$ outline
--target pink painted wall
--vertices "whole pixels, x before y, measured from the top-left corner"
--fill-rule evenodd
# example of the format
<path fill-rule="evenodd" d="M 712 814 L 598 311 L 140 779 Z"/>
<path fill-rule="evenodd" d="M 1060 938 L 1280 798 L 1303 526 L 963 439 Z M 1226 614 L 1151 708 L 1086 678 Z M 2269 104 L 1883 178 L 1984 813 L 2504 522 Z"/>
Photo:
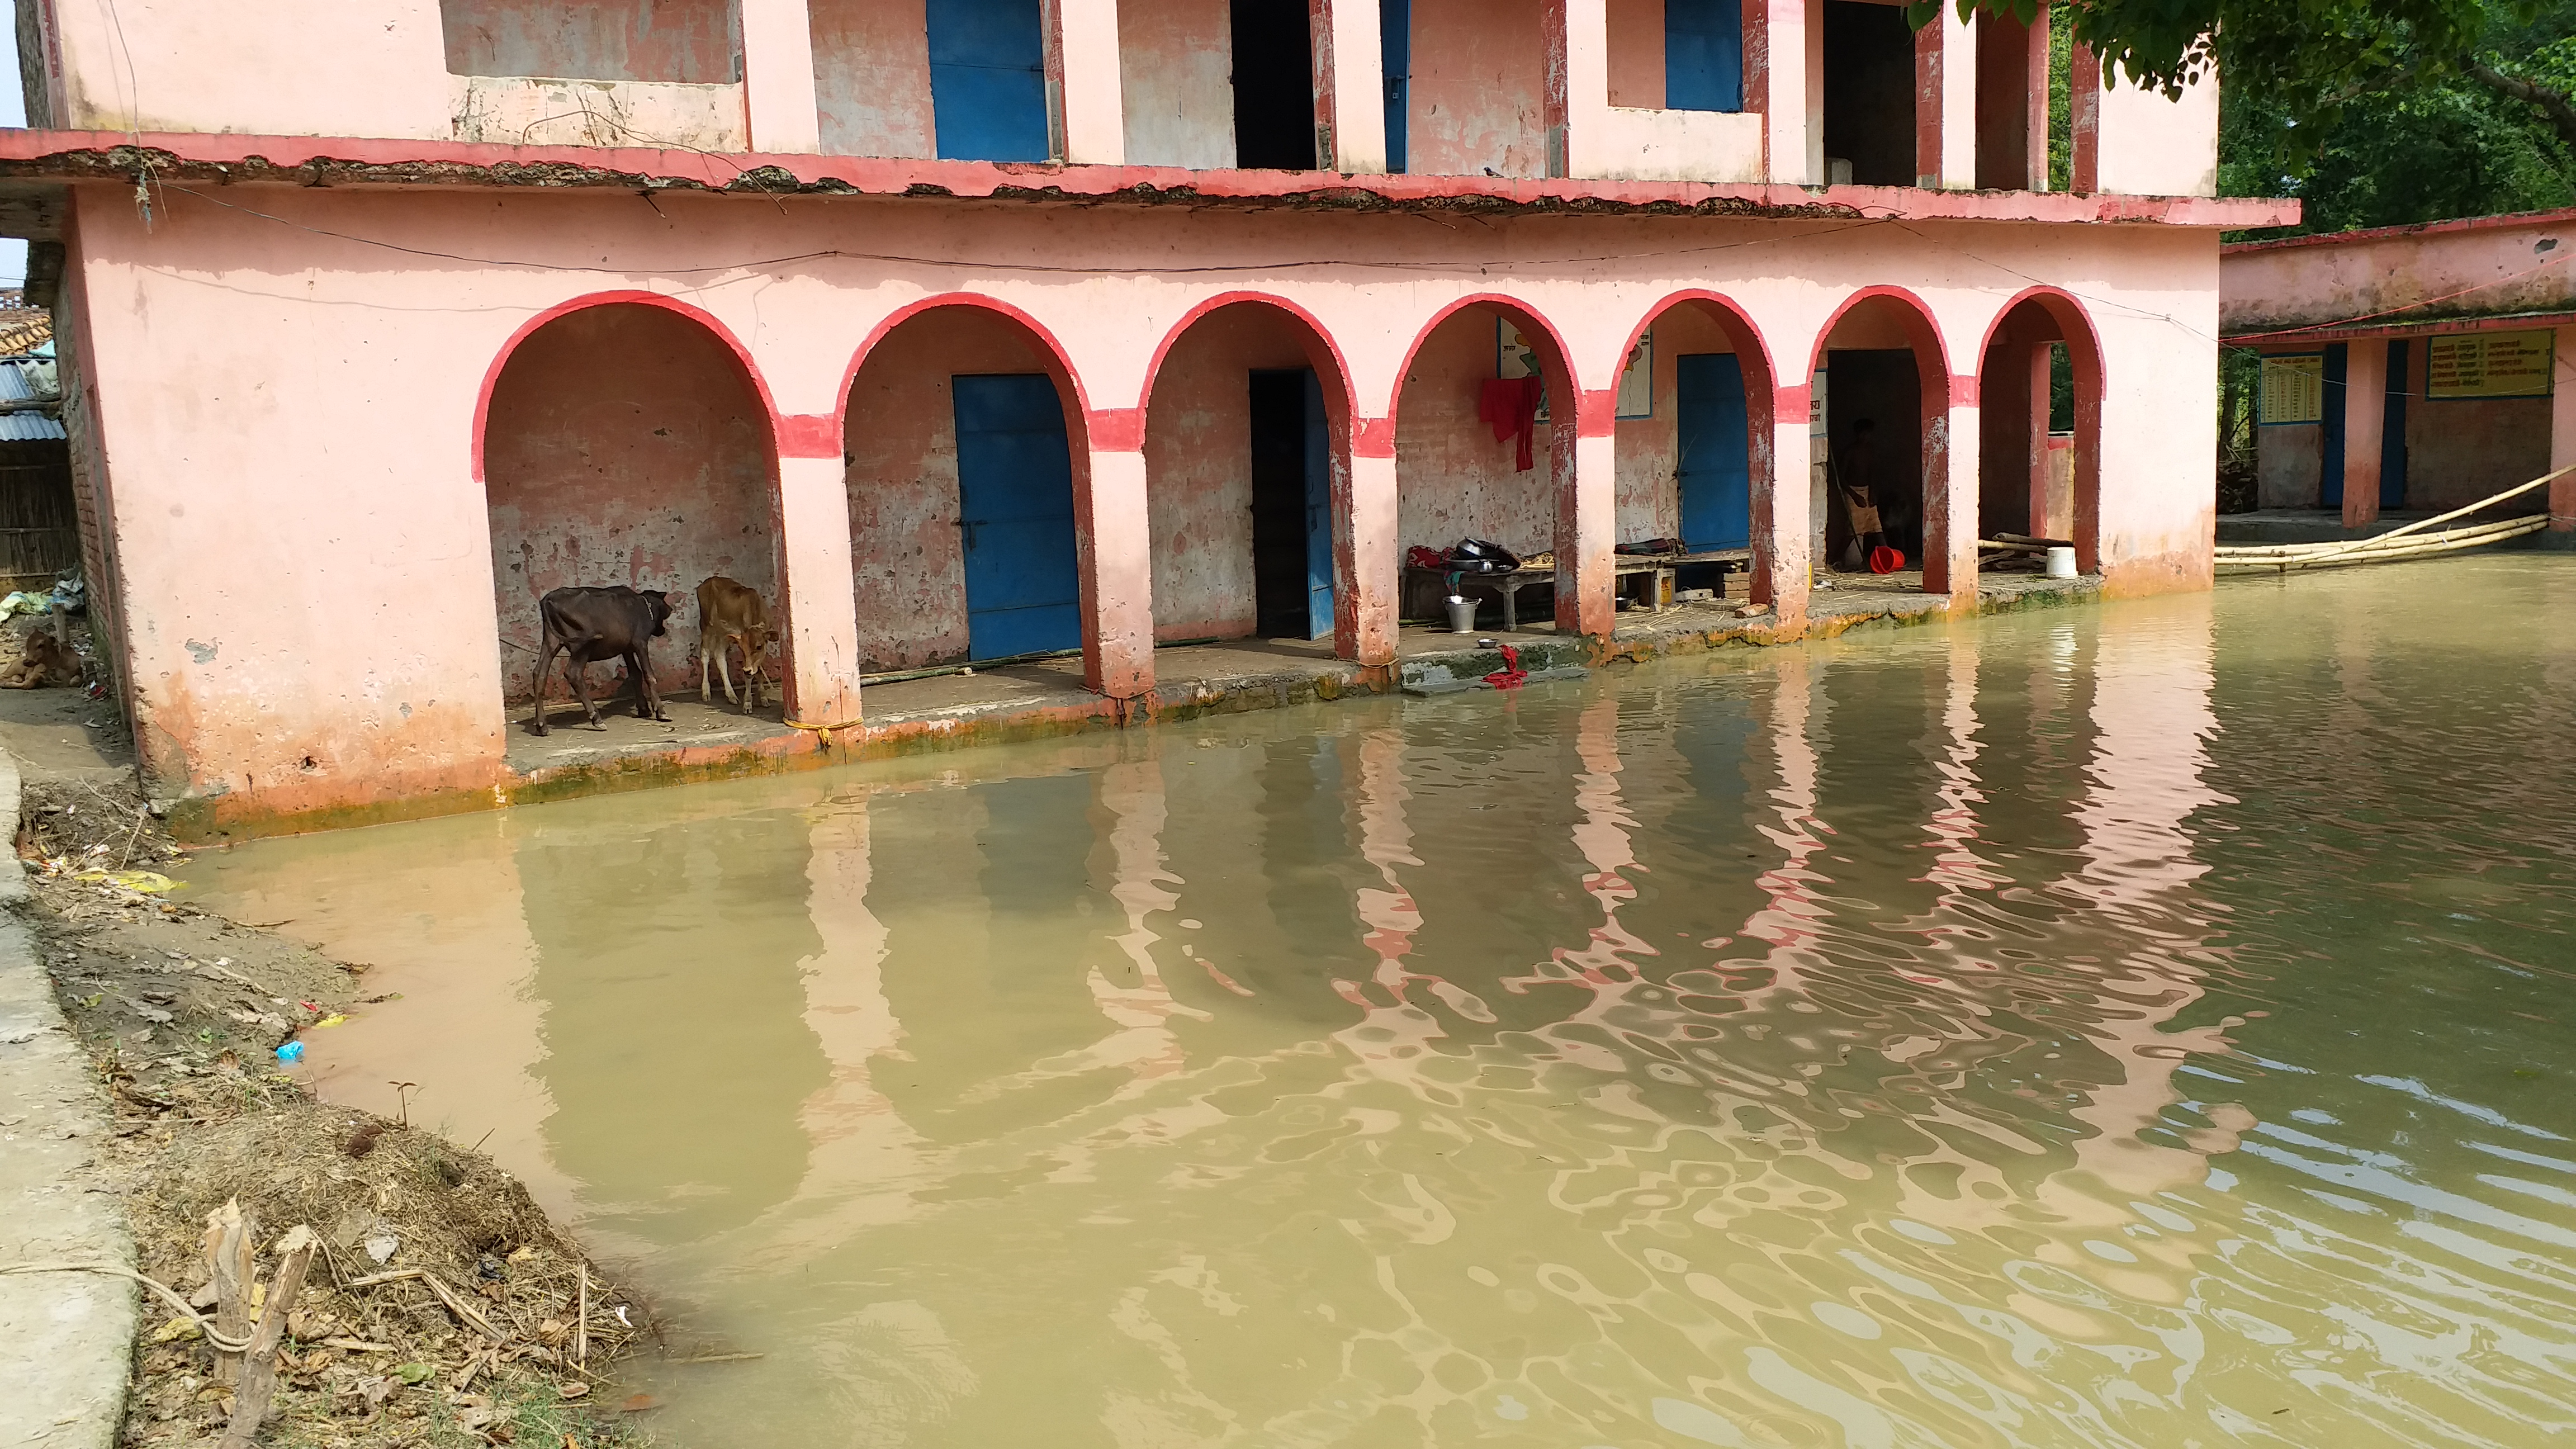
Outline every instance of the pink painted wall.
<path fill-rule="evenodd" d="M 695 322 L 650 306 L 611 305 L 575 312 L 545 325 L 514 350 L 495 387 L 484 442 L 492 567 L 507 699 L 528 700 L 539 631 L 537 600 L 556 587 L 623 585 L 692 596 L 705 577 L 728 576 L 777 602 L 771 471 L 764 412 L 723 345 Z M 693 597 L 653 647 L 656 674 L 665 689 L 695 684 L 696 610 Z M 549 697 L 568 697 L 559 668 L 547 685 Z M 615 676 L 613 669 L 593 669 L 595 691 Z"/>
<path fill-rule="evenodd" d="M 599 0 L 569 6 L 545 0 L 440 0 L 447 69 L 456 74 L 720 83 L 739 80 L 740 22 L 735 0 Z"/>
<path fill-rule="evenodd" d="M 2565 260 L 2576 247 L 2576 212 L 2565 211 L 2521 217 L 2499 217 L 2234 245 L 2224 249 L 2221 265 L 2221 316 L 2225 335 L 2234 338 L 2281 329 L 2336 324 L 2425 304 L 2428 316 L 2530 313 L 2576 308 L 2576 275 Z"/>
<path fill-rule="evenodd" d="M 1158 640 L 1246 637 L 1258 631 L 1253 546 L 1249 370 L 1304 368 L 1309 360 L 1289 322 L 1274 310 L 1253 306 L 1221 308 L 1193 325 L 1164 359 L 1151 401 L 1144 448 L 1151 527 L 1154 631 Z"/>
<path fill-rule="evenodd" d="M 808 0 L 815 89 L 822 149 L 831 154 L 924 158 L 936 156 L 923 0 Z"/>
<path fill-rule="evenodd" d="M 1229 7 L 1204 0 L 1119 0 L 1117 16 L 1127 164 L 1220 169 L 1236 165 L 1233 108 L 1231 33 Z"/>
<path fill-rule="evenodd" d="M 1470 528 L 1543 547 L 1554 508 L 1545 469 L 1523 476 L 1475 418 L 1475 383 L 1494 369 L 1491 315 L 1453 320 L 1420 357 L 1398 428 L 1385 427 L 1408 351 L 1441 309 L 1491 289 L 1507 293 L 1560 330 L 1583 387 L 1606 390 L 1632 331 L 1685 288 L 1718 287 L 1742 307 L 1793 380 L 1829 317 L 1860 287 L 1902 284 L 1923 298 L 1953 358 L 1972 356 L 2023 277 L 2061 278 L 2084 295 L 2109 360 L 2100 530 L 2113 586 L 2130 592 L 2206 587 L 2213 492 L 2217 246 L 2214 231 L 2165 224 L 1996 226 L 1925 218 L 1897 228 L 1731 217 L 1496 216 L 1467 228 L 1408 215 L 905 200 L 594 192 L 242 185 L 218 204 L 174 189 L 146 228 L 124 182 L 76 186 L 69 280 L 87 329 L 139 737 L 157 788 L 248 817 L 492 787 L 505 777 L 491 515 L 472 471 L 476 395 L 514 333 L 547 308 L 619 288 L 658 292 L 702 309 L 745 348 L 780 413 L 787 540 L 855 540 L 860 561 L 790 548 L 788 581 L 824 669 L 955 654 L 954 491 L 944 378 L 956 369 L 1031 370 L 1035 360 L 1006 328 L 939 348 L 895 332 L 861 378 L 845 469 L 838 435 L 853 354 L 891 315 L 929 296 L 969 291 L 1022 310 L 1063 343 L 1102 439 L 1143 438 L 1138 405 L 1154 352 L 1194 306 L 1250 288 L 1306 307 L 1350 364 L 1365 436 L 1399 451 L 1352 465 L 1367 537 L 1381 508 L 1400 542 L 1447 543 Z M 1142 454 L 1101 452 L 1134 461 L 1135 500 L 1100 544 L 1109 563 L 1150 579 L 1153 538 Z M 1613 518 L 1621 470 L 1606 439 L 1576 453 L 1589 506 Z M 1361 555 L 1362 584 L 1382 598 L 1395 584 L 1394 552 Z M 1798 467 L 1796 424 L 1781 431 L 1785 468 Z"/>
<path fill-rule="evenodd" d="M 1537 177 L 1547 175 L 1544 119 L 1546 84 L 1545 0 L 1414 0 L 1411 105 L 1408 121 L 1408 171 L 1417 174 L 1481 175 L 1489 168 L 1503 177 Z"/>
<path fill-rule="evenodd" d="M 1396 450 L 1400 545 L 1444 549 L 1467 536 L 1494 541 L 1522 556 L 1553 548 L 1556 516 L 1551 457 L 1551 423 L 1539 424 L 1533 442 L 1534 466 L 1530 472 L 1516 472 L 1517 448 L 1512 440 L 1497 442 L 1490 427 L 1479 418 L 1479 388 L 1497 369 L 1497 315 L 1487 308 L 1469 307 L 1447 318 L 1424 342 L 1406 376 L 1397 418 Z"/>
<path fill-rule="evenodd" d="M 1664 0 L 1606 0 L 1608 89 L 1608 103 L 1615 107 L 1662 109 L 1666 103 L 1667 83 L 1664 25 Z"/>
<path fill-rule="evenodd" d="M 943 308 L 909 320 L 877 343 L 852 384 L 846 416 L 847 489 L 861 670 L 874 673 L 963 659 L 969 647 L 956 442 L 952 377 L 960 374 L 1025 373 L 1043 370 L 1039 359 L 1020 332 L 1002 318 L 967 308 Z"/>

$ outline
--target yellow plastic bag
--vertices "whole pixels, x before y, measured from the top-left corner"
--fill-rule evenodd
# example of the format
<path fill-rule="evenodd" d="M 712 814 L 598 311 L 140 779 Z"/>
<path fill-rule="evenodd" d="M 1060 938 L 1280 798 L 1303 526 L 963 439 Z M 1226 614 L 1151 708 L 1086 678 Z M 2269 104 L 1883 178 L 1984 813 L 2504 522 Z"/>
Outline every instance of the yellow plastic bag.
<path fill-rule="evenodd" d="M 179 883 L 168 877 L 155 872 L 140 870 L 121 870 L 117 871 L 93 871 L 80 874 L 75 879 L 85 882 L 105 882 L 146 894 L 160 894 L 176 889 Z"/>

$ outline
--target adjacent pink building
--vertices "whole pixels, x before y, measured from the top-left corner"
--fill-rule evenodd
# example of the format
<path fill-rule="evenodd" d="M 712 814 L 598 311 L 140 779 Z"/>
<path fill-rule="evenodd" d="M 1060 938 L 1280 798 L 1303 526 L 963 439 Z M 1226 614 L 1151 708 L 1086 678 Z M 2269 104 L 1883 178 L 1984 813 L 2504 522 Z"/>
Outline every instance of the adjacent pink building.
<path fill-rule="evenodd" d="M 1980 530 L 2065 536 L 2112 592 L 2205 589 L 2211 576 L 2220 228 L 2283 224 L 2296 204 L 2215 198 L 2215 86 L 2164 96 L 2102 86 L 2079 50 L 2072 94 L 2050 95 L 2046 26 L 1948 16 L 1917 34 L 1896 5 L 1819 0 L 621 0 L 573 8 L 517 0 L 30 0 L 30 129 L 0 136 L 0 217 L 31 236 L 64 318 L 97 618 L 151 781 L 201 829 L 262 829 L 507 799 L 505 743 L 528 694 L 538 595 L 568 582 L 686 591 L 720 573 L 762 590 L 783 620 L 786 718 L 820 742 L 864 727 L 863 674 L 1078 645 L 1091 691 L 1151 703 L 1159 645 L 1260 636 L 1322 637 L 1361 667 L 1392 664 L 1404 549 L 1476 536 L 1556 558 L 1555 625 L 1598 640 L 1613 633 L 1613 548 L 1648 537 L 1751 549 L 1755 592 L 1794 636 L 1829 532 L 1817 462 L 1864 415 L 1878 423 L 1879 486 L 1933 593 L 1972 598 Z M 2049 467 L 2046 369 L 2063 346 L 2079 392 L 2072 473 Z M 2073 192 L 2047 190 L 2048 116 L 2074 117 Z M 1512 418 L 1506 379 L 1543 378 L 1544 418 Z"/>
<path fill-rule="evenodd" d="M 2369 528 L 2384 510 L 2440 511 L 2467 505 L 2576 461 L 2576 224 L 2576 210 L 2485 217 L 2231 245 L 2222 249 L 2222 332 L 2229 344 L 2253 349 L 2264 357 L 2258 419 L 2259 501 L 2267 509 L 2333 509 L 2346 529 Z M 2551 545 L 2576 540 L 2576 476 L 2554 482 L 2547 495 Z M 2513 508 L 2530 513 L 2542 499 L 2526 494 Z"/>

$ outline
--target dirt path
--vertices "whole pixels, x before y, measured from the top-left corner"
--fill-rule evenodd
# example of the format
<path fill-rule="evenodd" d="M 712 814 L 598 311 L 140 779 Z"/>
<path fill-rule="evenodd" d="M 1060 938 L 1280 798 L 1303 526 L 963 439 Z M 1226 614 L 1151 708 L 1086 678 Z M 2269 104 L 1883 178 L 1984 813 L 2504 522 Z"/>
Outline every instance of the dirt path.
<path fill-rule="evenodd" d="M 322 1449 L 424 1449 L 519 1443 L 561 1449 L 640 1443 L 644 1400 L 613 1388 L 612 1363 L 651 1329 L 641 1308 L 608 1282 L 516 1183 L 481 1154 L 395 1120 L 315 1102 L 279 1069 L 278 1049 L 351 1009 L 392 999 L 368 993 L 363 964 L 336 962 L 268 932 L 161 899 L 160 869 L 185 861 L 128 784 L 76 775 L 28 782 L 19 845 L 34 896 L 26 913 L 58 1000 L 110 1100 L 114 1119 L 95 1165 L 126 1205 L 140 1270 L 204 1310 L 214 1303 L 204 1239 L 209 1214 L 235 1201 L 250 1220 L 261 1280 L 275 1270 L 269 1249 L 291 1226 L 309 1225 L 323 1246 L 280 1346 L 278 1406 L 260 1442 Z M 232 1392 L 200 1325 L 156 1296 L 145 1296 L 121 1444 L 147 1446 L 210 1444 L 230 1413 Z"/>

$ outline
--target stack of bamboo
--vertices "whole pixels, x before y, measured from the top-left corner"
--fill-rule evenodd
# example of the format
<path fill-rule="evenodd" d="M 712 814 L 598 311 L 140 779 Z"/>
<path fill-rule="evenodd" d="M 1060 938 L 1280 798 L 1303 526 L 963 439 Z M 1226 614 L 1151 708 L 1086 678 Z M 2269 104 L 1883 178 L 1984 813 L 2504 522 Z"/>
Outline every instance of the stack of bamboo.
<path fill-rule="evenodd" d="M 2420 558 L 2492 544 L 2546 529 L 2551 517 L 2544 513 L 2431 532 L 2426 531 L 2544 486 L 2576 470 L 2574 464 L 2472 504 L 2365 539 L 2301 544 L 2220 546 L 2214 550 L 2218 567 L 2256 567 L 2280 570 Z"/>

